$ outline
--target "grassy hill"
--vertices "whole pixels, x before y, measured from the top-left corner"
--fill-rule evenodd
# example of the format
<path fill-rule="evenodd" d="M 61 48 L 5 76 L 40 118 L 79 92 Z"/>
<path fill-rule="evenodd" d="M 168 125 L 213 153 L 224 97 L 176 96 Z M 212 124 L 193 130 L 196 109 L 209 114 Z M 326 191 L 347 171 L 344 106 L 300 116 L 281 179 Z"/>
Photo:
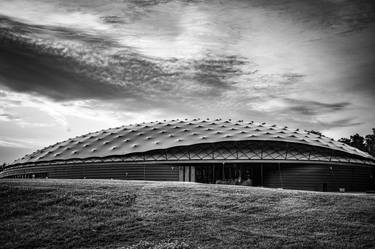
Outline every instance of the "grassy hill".
<path fill-rule="evenodd" d="M 233 186 L 196 184 L 192 183 L 97 180 L 0 180 L 0 248 L 130 248 L 134 249 L 193 248 L 375 248 L 375 196 L 362 194 L 322 193 Z"/>

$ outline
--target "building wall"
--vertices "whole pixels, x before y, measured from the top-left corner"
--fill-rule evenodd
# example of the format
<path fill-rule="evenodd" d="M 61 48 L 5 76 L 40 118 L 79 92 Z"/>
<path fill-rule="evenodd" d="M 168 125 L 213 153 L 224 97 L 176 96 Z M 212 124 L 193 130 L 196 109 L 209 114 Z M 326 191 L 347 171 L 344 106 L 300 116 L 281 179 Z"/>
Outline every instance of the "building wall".
<path fill-rule="evenodd" d="M 107 163 L 105 164 L 87 164 L 44 166 L 36 166 L 19 169 L 11 169 L 7 170 L 7 175 L 12 176 L 26 176 L 31 179 L 33 174 L 47 174 L 48 178 L 85 179 L 83 178 L 92 179 L 117 179 L 140 180 L 154 180 L 177 181 L 179 180 L 179 173 L 178 166 L 163 164 L 154 165 L 152 164 L 146 164 L 144 165 L 136 164 Z"/>
<path fill-rule="evenodd" d="M 285 164 L 280 164 L 280 172 L 278 164 L 263 165 L 263 185 L 267 187 L 293 189 L 321 191 L 339 191 L 339 188 L 343 188 L 347 191 L 363 191 L 375 188 L 373 179 L 375 172 L 374 168 L 346 166 L 336 165 L 335 166 L 329 165 L 307 165 Z"/>
<path fill-rule="evenodd" d="M 217 164 L 205 165 L 200 165 L 196 167 L 197 177 L 198 181 L 204 183 L 214 183 L 218 180 L 223 183 L 230 184 L 243 184 L 239 182 L 244 180 L 247 185 L 249 179 L 253 186 L 260 186 L 276 188 L 294 189 L 318 191 L 339 191 L 340 188 L 346 191 L 363 191 L 375 189 L 375 184 L 374 180 L 375 170 L 374 168 L 354 166 L 314 164 L 310 164 L 256 163 L 226 163 L 225 166 Z"/>
<path fill-rule="evenodd" d="M 274 163 L 262 164 L 256 164 L 239 164 L 243 167 L 252 167 L 254 175 L 253 183 L 258 186 L 278 188 L 320 191 L 337 191 L 341 188 L 345 188 L 346 191 L 363 191 L 375 188 L 374 175 L 375 177 L 375 168 L 353 166 L 335 165 L 313 164 L 278 164 Z M 14 176 L 32 178 L 33 175 L 37 177 L 59 178 L 74 179 L 111 179 L 144 180 L 155 180 L 196 182 L 196 178 L 195 165 L 189 165 L 181 166 L 169 164 L 135 164 L 113 163 L 100 164 L 95 164 L 58 165 L 52 166 L 38 166 L 9 169 L 5 172 L 8 176 Z M 221 179 L 221 167 L 216 167 L 218 172 L 212 176 L 216 179 Z M 203 166 L 214 168 L 214 164 Z M 231 166 L 226 164 L 225 168 Z M 262 165 L 263 170 L 259 170 Z M 210 181 L 214 184 L 215 180 Z"/>

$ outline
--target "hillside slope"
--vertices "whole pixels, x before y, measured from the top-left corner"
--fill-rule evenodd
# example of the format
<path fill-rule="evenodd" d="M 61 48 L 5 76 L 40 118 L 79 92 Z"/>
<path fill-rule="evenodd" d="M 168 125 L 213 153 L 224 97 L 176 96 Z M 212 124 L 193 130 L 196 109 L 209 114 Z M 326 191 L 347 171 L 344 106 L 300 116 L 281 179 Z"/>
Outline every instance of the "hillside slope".
<path fill-rule="evenodd" d="M 212 185 L 172 182 L 155 182 L 100 180 L 0 180 L 0 248 L 130 248 L 134 249 L 145 248 L 314 248 L 372 248 L 375 244 L 375 199 L 374 195 L 307 192 L 235 186 Z"/>

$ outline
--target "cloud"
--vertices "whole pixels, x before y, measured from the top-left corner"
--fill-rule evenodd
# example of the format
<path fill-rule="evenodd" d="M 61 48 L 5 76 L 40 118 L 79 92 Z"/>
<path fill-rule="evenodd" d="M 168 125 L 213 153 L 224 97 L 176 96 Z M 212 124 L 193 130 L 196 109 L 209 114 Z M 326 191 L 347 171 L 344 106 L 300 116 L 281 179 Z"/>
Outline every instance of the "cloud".
<path fill-rule="evenodd" d="M 349 106 L 352 105 L 348 102 L 326 103 L 315 101 L 311 101 L 295 99 L 285 98 L 284 101 L 285 101 L 287 106 L 285 111 L 288 111 L 295 112 L 301 115 L 305 115 L 307 116 L 321 114 L 330 113 L 339 111 L 343 110 Z"/>
<path fill-rule="evenodd" d="M 133 51 L 129 51 L 124 48 L 116 53 L 108 54 L 96 46 L 99 41 L 99 38 L 89 44 L 81 43 L 75 46 L 63 40 L 57 41 L 44 41 L 33 37 L 33 35 L 45 34 L 43 29 L 35 33 L 32 25 L 16 23 L 28 32 L 32 32 L 32 35 L 20 35 L 14 32 L 13 28 L 4 28 L 0 42 L 0 75 L 1 83 L 16 91 L 40 94 L 56 100 L 89 99 L 107 99 L 137 96 L 143 89 L 141 84 L 156 84 L 165 73 L 155 64 Z M 71 29 L 71 33 L 76 32 Z"/>
<path fill-rule="evenodd" d="M 12 114 L 6 113 L 0 113 L 0 121 L 16 121 L 20 120 L 20 117 L 17 116 Z"/>
<path fill-rule="evenodd" d="M 276 95 L 271 95 L 263 98 L 257 97 L 259 98 L 250 99 L 249 106 L 251 106 L 251 109 L 255 111 L 259 111 L 282 115 L 292 114 L 299 117 L 304 116 L 312 116 L 321 115 L 329 113 L 333 113 L 343 111 L 352 105 L 350 102 L 342 102 L 328 103 L 316 101 L 296 99 L 274 96 Z"/>
<path fill-rule="evenodd" d="M 246 64 L 246 60 L 239 58 L 235 56 L 218 56 L 215 58 L 206 58 L 193 62 L 192 78 L 197 81 L 201 84 L 206 84 L 215 88 L 223 89 L 227 89 L 232 87 L 236 83 L 232 81 L 233 77 L 244 74 L 239 66 Z"/>
<path fill-rule="evenodd" d="M 119 46 L 111 40 L 101 36 L 96 36 L 72 29 L 42 25 L 33 25 L 13 20 L 9 18 L 4 18 L 7 23 L 3 29 L 3 33 L 0 43 L 0 51 L 3 55 L 0 59 L 0 83 L 15 91 L 46 96 L 57 101 L 63 101 L 87 99 L 108 100 L 123 99 L 134 99 L 138 101 L 146 101 L 151 103 L 163 99 L 167 101 L 171 99 L 177 100 L 181 97 L 218 96 L 224 91 L 231 89 L 237 82 L 233 79 L 247 73 L 242 70 L 249 62 L 237 56 L 217 55 L 210 55 L 204 56 L 200 59 L 156 59 L 147 57 L 138 53 L 134 48 Z"/>
<path fill-rule="evenodd" d="M 8 137 L 0 136 L 0 147 L 4 147 L 23 148 L 28 148 L 32 147 L 36 144 L 40 144 L 37 141 L 28 139 L 21 139 Z"/>
<path fill-rule="evenodd" d="M 319 121 L 318 123 L 321 127 L 325 127 L 325 129 L 343 127 L 349 127 L 358 126 L 363 124 L 363 122 L 358 122 L 358 120 L 354 118 L 343 118 L 345 119 L 341 119 L 330 121 L 332 122 L 323 121 Z"/>

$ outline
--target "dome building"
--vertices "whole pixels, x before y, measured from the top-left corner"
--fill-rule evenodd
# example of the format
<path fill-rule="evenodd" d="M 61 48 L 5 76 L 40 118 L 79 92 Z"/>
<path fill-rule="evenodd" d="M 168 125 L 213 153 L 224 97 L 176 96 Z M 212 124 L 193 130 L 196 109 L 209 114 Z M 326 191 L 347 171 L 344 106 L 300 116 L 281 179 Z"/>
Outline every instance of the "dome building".
<path fill-rule="evenodd" d="M 145 180 L 186 181 L 192 182 L 244 184 L 256 186 L 323 191 L 363 191 L 375 188 L 375 158 L 362 151 L 324 136 L 300 130 L 261 123 L 215 119 L 217 120 L 186 119 L 128 125 L 87 134 L 54 144 L 26 156 L 5 167 L 0 173 L 0 178 L 81 178 Z"/>

